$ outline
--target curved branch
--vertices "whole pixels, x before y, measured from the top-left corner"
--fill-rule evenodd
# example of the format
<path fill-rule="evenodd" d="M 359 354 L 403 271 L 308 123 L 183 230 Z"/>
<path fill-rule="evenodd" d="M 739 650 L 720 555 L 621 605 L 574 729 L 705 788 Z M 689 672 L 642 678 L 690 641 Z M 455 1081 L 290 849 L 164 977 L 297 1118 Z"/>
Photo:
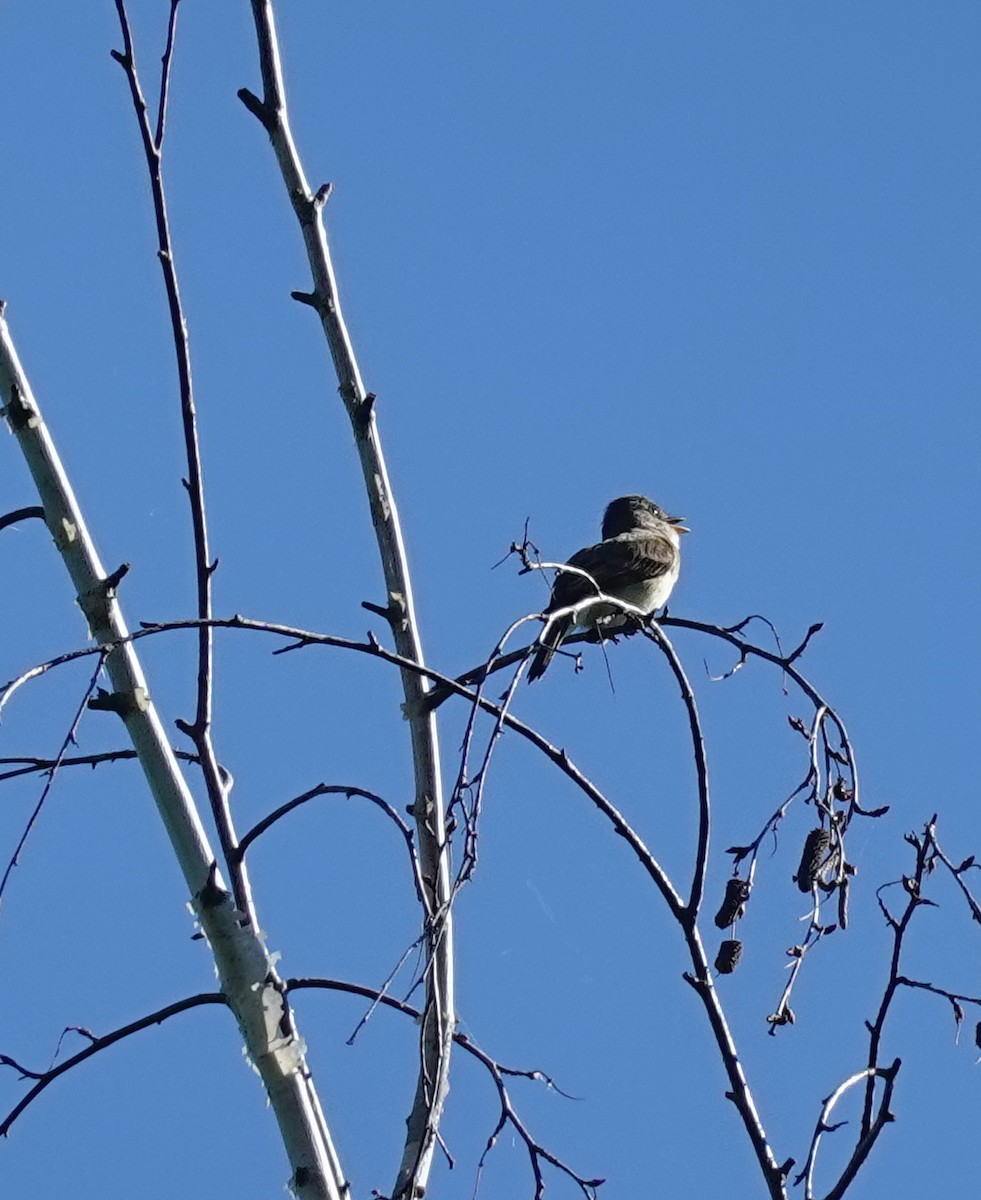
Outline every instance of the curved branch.
<path fill-rule="evenodd" d="M 413 672 L 446 688 L 449 692 L 475 704 L 531 743 L 578 786 L 611 823 L 616 833 L 624 838 L 655 883 L 675 917 L 680 918 L 684 911 L 684 903 L 664 870 L 620 812 L 571 760 L 566 752 L 551 744 L 536 730 L 478 693 L 460 684 L 430 667 L 414 662 L 384 648 L 375 640 L 363 642 L 269 622 L 261 622 L 238 615 L 229 618 L 214 618 L 208 623 L 214 628 L 264 633 L 289 640 L 291 644 L 274 653 L 314 646 L 322 646 L 353 651 L 399 667 L 404 672 Z M 196 628 L 200 622 L 194 618 L 157 624 L 143 623 L 142 628 L 120 640 L 126 643 L 161 634 Z M 39 673 L 52 667 L 94 653 L 95 649 L 87 647 L 51 660 L 37 669 Z"/>
<path fill-rule="evenodd" d="M 841 1200 L 870 1153 L 886 1124 L 892 1122 L 894 1118 L 890 1107 L 897 1074 L 901 1066 L 901 1061 L 897 1057 L 889 1067 L 874 1068 L 874 1075 L 884 1079 L 883 1095 L 874 1121 L 857 1145 L 837 1182 L 826 1195 L 824 1200 Z M 874 1083 L 874 1078 L 869 1078 L 869 1084 Z M 869 1072 L 862 1072 L 858 1079 Z M 849 1087 L 852 1081 L 847 1081 Z"/>
<path fill-rule="evenodd" d="M 27 506 L 10 512 L 0 516 L 0 531 L 21 521 L 33 518 L 44 519 L 44 509 L 40 506 Z"/>
<path fill-rule="evenodd" d="M 0 1123 L 0 1136 L 7 1136 L 12 1125 L 30 1104 L 55 1080 L 82 1062 L 126 1037 L 155 1025 L 177 1014 L 205 1004 L 226 1004 L 224 994 L 215 992 L 200 994 L 174 1003 L 101 1037 L 95 1039 L 83 1049 L 57 1066 L 36 1075 L 37 1082 Z"/>
<path fill-rule="evenodd" d="M 266 633 L 290 639 L 293 644 L 282 649 L 289 650 L 318 645 L 349 650 L 398 666 L 405 672 L 413 672 L 447 688 L 453 693 L 478 706 L 531 743 L 578 786 L 611 823 L 615 832 L 627 842 L 661 893 L 673 915 L 679 919 L 684 911 L 684 903 L 664 870 L 623 815 L 571 760 L 565 751 L 553 745 L 536 730 L 485 697 L 459 684 L 454 680 L 427 666 L 413 662 L 394 652 L 387 650 L 374 640 L 365 643 L 277 624 L 255 621 L 238 615 L 232 618 L 214 619 L 209 623 L 214 627 Z M 133 640 L 160 633 L 196 628 L 197 620 L 184 620 L 151 625 L 147 624 L 131 636 Z"/>
<path fill-rule="evenodd" d="M 704 893 L 705 876 L 707 870 L 711 817 L 707 759 L 697 706 L 691 685 L 674 648 L 655 620 L 649 619 L 644 626 L 644 632 L 658 647 L 666 657 L 679 686 L 688 718 L 696 769 L 698 796 L 698 833 L 694 868 L 686 913 L 686 920 L 692 927 L 697 921 Z"/>
<path fill-rule="evenodd" d="M 278 821 L 298 807 L 317 797 L 329 795 L 343 795 L 349 798 L 356 796 L 368 800 L 384 812 L 397 827 L 406 843 L 409 854 L 414 883 L 418 899 L 423 900 L 424 888 L 415 851 L 413 832 L 394 807 L 377 794 L 353 785 L 326 785 L 321 783 L 304 793 L 286 802 L 258 822 L 241 837 L 237 850 L 238 854 L 244 855 L 252 843 Z"/>
<path fill-rule="evenodd" d="M 822 1103 L 822 1108 L 816 1123 L 804 1169 L 794 1182 L 799 1183 L 803 1181 L 805 1186 L 805 1200 L 814 1200 L 814 1174 L 820 1142 L 825 1133 L 832 1132 L 841 1127 L 841 1123 L 834 1125 L 830 1125 L 830 1117 L 838 1102 L 851 1088 L 867 1079 L 873 1081 L 878 1077 L 884 1078 L 888 1084 L 893 1081 L 901 1063 L 897 1059 L 890 1068 L 867 1068 L 854 1074 L 839 1085 Z M 888 1100 L 884 1096 L 882 1108 L 888 1112 Z M 871 1148 L 871 1144 L 865 1151 L 863 1159 Z"/>

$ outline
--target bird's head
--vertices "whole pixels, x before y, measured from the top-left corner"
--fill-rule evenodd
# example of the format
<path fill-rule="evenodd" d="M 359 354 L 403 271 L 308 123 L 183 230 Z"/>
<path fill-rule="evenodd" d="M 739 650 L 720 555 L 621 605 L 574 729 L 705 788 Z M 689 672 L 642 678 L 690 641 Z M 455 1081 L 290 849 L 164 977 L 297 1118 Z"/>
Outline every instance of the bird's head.
<path fill-rule="evenodd" d="M 647 497 L 635 494 L 617 498 L 608 505 L 605 511 L 602 524 L 602 536 L 604 540 L 633 530 L 647 528 L 655 528 L 666 523 L 679 533 L 685 533 L 691 531 L 683 524 L 684 518 L 672 516 Z"/>

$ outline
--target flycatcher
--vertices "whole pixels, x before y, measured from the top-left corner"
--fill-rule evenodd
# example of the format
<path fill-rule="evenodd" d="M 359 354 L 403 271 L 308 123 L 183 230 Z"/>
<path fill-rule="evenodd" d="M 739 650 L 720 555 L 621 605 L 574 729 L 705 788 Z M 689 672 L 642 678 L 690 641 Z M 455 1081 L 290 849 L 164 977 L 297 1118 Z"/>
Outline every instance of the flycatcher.
<path fill-rule="evenodd" d="M 579 571 L 558 570 L 545 616 L 568 609 L 568 613 L 548 621 L 540 637 L 540 646 L 528 672 L 529 683 L 542 676 L 563 639 L 575 627 L 590 628 L 606 618 L 623 613 L 612 604 L 589 602 L 602 593 L 650 614 L 665 605 L 680 573 L 680 534 L 690 532 L 680 517 L 670 516 L 649 498 L 639 495 L 629 495 L 613 500 L 606 508 L 602 524 L 602 541 L 578 551 L 567 562 Z"/>

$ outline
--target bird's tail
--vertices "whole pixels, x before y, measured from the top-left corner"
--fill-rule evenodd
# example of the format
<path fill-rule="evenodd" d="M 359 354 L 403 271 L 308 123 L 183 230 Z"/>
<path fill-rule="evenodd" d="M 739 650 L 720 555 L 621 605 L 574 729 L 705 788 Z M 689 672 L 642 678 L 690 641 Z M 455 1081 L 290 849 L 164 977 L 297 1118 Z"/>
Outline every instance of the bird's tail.
<path fill-rule="evenodd" d="M 572 617 L 566 617 L 549 623 L 545 628 L 540 639 L 540 648 L 535 655 L 528 673 L 528 683 L 532 682 L 541 677 L 549 665 L 556 651 L 572 625 Z"/>

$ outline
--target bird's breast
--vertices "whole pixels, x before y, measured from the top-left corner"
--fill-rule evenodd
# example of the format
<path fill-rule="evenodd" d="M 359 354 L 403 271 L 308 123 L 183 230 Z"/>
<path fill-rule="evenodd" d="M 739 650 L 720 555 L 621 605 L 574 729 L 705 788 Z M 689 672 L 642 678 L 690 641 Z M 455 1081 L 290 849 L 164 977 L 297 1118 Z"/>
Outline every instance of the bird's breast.
<path fill-rule="evenodd" d="M 678 578 L 680 566 L 675 566 L 661 575 L 626 585 L 608 593 L 647 614 L 652 613 L 665 605 Z M 619 609 L 607 604 L 584 605 L 575 612 L 576 624 L 582 627 L 591 627 L 604 618 L 620 613 Z"/>

